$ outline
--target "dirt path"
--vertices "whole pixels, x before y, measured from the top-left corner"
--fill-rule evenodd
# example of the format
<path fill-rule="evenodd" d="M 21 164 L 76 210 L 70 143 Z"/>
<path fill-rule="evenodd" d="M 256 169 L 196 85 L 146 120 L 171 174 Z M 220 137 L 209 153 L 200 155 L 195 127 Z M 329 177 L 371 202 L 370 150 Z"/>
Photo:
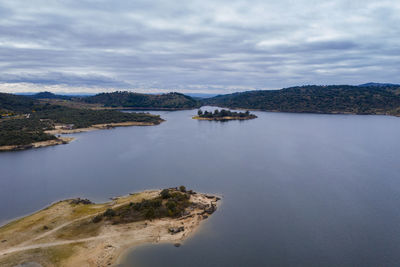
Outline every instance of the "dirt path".
<path fill-rule="evenodd" d="M 112 234 L 93 237 L 80 239 L 73 240 L 59 241 L 52 242 L 39 244 L 24 246 L 20 246 L 1 251 L 0 252 L 0 256 L 6 255 L 6 254 L 10 253 L 19 252 L 27 250 L 40 248 L 44 248 L 61 245 L 65 245 L 69 244 L 78 243 L 102 239 L 120 236 L 128 234 L 126 233 L 123 234 L 119 233 L 117 234 Z"/>

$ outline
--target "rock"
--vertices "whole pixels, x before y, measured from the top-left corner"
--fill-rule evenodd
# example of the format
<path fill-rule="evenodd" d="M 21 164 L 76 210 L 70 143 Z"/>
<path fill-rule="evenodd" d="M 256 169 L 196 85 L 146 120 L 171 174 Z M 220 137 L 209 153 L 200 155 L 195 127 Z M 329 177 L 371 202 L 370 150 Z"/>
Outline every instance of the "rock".
<path fill-rule="evenodd" d="M 215 197 L 216 196 L 206 195 L 204 196 L 209 199 L 214 199 Z"/>
<path fill-rule="evenodd" d="M 201 203 L 197 203 L 196 205 L 195 203 L 195 207 L 201 209 L 205 209 L 206 207 L 207 206 Z"/>
<path fill-rule="evenodd" d="M 50 228 L 48 226 L 44 225 L 43 228 L 43 230 L 48 230 Z"/>
<path fill-rule="evenodd" d="M 179 243 L 175 243 L 174 246 L 176 247 L 180 247 L 182 245 Z"/>
<path fill-rule="evenodd" d="M 78 199 L 74 199 L 70 201 L 70 204 L 76 204 L 74 205 L 83 204 L 85 205 L 92 204 L 94 203 L 89 200 L 90 199 L 85 199 L 77 198 Z"/>
<path fill-rule="evenodd" d="M 182 214 L 182 216 L 186 216 L 190 215 L 190 212 L 186 211 L 185 210 Z"/>
<path fill-rule="evenodd" d="M 216 196 L 216 201 L 218 201 L 222 199 L 218 197 L 217 198 Z"/>
<path fill-rule="evenodd" d="M 168 229 L 169 233 L 174 234 L 176 234 L 180 232 L 184 231 L 184 226 L 180 226 L 182 227 L 172 227 Z"/>
<path fill-rule="evenodd" d="M 207 215 L 203 215 L 202 217 L 203 219 L 207 219 L 209 217 Z"/>
<path fill-rule="evenodd" d="M 211 205 L 211 206 L 203 210 L 207 213 L 210 214 L 211 214 L 215 212 L 216 210 L 216 206 L 215 205 Z"/>
<path fill-rule="evenodd" d="M 3 240 L 0 242 L 4 243 L 8 241 L 7 240 Z"/>

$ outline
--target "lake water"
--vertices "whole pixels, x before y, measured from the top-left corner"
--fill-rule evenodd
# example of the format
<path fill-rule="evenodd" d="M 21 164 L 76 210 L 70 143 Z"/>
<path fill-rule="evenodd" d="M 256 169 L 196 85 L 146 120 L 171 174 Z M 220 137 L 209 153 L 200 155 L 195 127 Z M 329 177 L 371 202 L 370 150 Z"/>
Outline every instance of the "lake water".
<path fill-rule="evenodd" d="M 142 246 L 129 253 L 123 266 L 392 266 L 400 266 L 400 118 L 381 116 L 324 115 L 255 112 L 259 119 L 247 121 L 214 122 L 192 120 L 193 111 L 157 112 L 167 121 L 158 126 L 148 127 L 130 127 L 76 134 L 76 141 L 65 145 L 18 152 L 0 153 L 0 223 L 34 211 L 57 200 L 74 197 L 85 197 L 97 201 L 105 201 L 110 197 L 148 189 L 183 185 L 196 191 L 221 194 L 223 198 L 220 208 L 204 223 L 199 232 L 178 248 L 170 244 Z"/>

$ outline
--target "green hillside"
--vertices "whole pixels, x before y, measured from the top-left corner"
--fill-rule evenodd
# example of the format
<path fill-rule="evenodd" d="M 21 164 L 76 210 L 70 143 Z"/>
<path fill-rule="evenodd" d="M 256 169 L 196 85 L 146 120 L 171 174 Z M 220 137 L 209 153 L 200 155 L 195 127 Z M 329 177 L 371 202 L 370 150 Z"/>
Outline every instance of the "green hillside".
<path fill-rule="evenodd" d="M 212 105 L 231 108 L 255 109 L 269 111 L 309 113 L 343 113 L 366 114 L 379 114 L 400 115 L 400 101 L 399 88 L 395 87 L 376 87 L 378 86 L 363 87 L 343 85 L 337 85 L 333 86 L 306 86 L 275 90 L 250 91 L 225 95 L 221 95 L 201 101 L 203 105 Z"/>
<path fill-rule="evenodd" d="M 183 94 L 177 93 L 170 93 L 158 95 L 147 94 L 143 94 L 128 92 L 113 92 L 111 93 L 102 93 L 92 96 L 82 98 L 82 101 L 93 104 L 98 103 L 102 104 L 107 107 L 121 107 L 144 108 L 176 109 L 190 109 L 199 107 L 200 105 L 199 101 L 189 96 Z"/>

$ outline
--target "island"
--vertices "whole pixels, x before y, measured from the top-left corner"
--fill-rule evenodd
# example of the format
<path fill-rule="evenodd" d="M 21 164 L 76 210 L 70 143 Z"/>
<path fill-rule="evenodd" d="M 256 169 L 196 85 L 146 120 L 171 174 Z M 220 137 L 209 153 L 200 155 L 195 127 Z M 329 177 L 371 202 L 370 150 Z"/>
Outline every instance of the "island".
<path fill-rule="evenodd" d="M 181 186 L 177 188 L 170 188 L 162 190 L 151 190 L 114 198 L 109 203 L 96 204 L 87 199 L 72 199 L 60 201 L 31 215 L 18 219 L 0 227 L 0 266 L 14 266 L 20 264 L 30 264 L 34 266 L 106 266 L 118 263 L 121 259 L 121 255 L 128 249 L 141 244 L 167 242 L 179 247 L 183 241 L 197 230 L 201 222 L 215 212 L 220 198 L 216 196 L 198 193 Z"/>
<path fill-rule="evenodd" d="M 193 117 L 193 119 L 202 120 L 224 121 L 233 120 L 246 120 L 253 119 L 257 118 L 257 116 L 253 114 L 252 113 L 251 115 L 249 111 L 243 112 L 235 112 L 228 110 L 222 109 L 220 110 L 216 109 L 213 114 L 213 112 L 204 111 L 204 113 L 200 108 L 198 111 L 198 115 Z"/>
<path fill-rule="evenodd" d="M 40 102 L 40 101 L 23 96 L 0 93 L 0 151 L 20 150 L 61 144 L 65 144 L 74 139 L 70 137 L 62 137 L 58 135 L 63 134 L 102 129 L 108 129 L 121 126 L 148 126 L 157 125 L 164 121 L 159 116 L 146 113 L 133 112 L 129 113 L 116 110 L 96 110 L 84 108 L 76 108 Z"/>

